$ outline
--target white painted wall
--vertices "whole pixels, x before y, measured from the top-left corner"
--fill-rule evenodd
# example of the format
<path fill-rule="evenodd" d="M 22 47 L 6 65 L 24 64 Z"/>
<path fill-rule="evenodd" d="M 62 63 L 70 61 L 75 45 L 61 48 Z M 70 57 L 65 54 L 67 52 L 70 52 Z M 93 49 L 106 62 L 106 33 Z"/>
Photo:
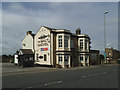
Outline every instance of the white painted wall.
<path fill-rule="evenodd" d="M 53 33 L 50 34 L 50 41 L 51 41 L 50 45 L 51 43 L 50 48 L 51 46 L 50 55 L 51 63 L 53 66 Z"/>
<path fill-rule="evenodd" d="M 50 30 L 49 30 L 46 28 L 42 26 L 39 30 L 35 36 L 35 62 L 36 64 L 47 65 L 52 65 L 52 63 L 50 57 L 51 54 L 50 51 L 51 50 L 50 45 L 51 41 L 50 43 Z M 48 50 L 46 51 L 42 51 L 41 48 L 48 48 Z M 47 59 L 48 60 L 44 61 L 44 56 L 46 53 Z M 38 57 L 41 56 L 43 56 L 43 58 L 39 59 L 41 58 L 38 58 L 38 62 L 37 59 L 37 55 L 38 53 Z M 47 36 L 47 37 L 40 39 L 38 38 L 40 37 L 44 37 L 42 36 Z"/>
<path fill-rule="evenodd" d="M 34 53 L 33 42 L 33 38 L 29 33 L 28 36 L 27 34 L 22 42 L 22 49 L 31 49 Z M 25 43 L 25 47 L 24 45 Z"/>

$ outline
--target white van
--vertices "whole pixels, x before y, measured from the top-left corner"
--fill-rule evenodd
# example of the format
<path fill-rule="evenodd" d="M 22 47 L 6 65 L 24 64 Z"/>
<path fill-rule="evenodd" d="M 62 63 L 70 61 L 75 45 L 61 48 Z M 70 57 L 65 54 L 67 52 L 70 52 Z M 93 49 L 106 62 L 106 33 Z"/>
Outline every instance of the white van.
<path fill-rule="evenodd" d="M 17 65 L 18 65 L 18 55 L 14 55 L 14 64 Z"/>

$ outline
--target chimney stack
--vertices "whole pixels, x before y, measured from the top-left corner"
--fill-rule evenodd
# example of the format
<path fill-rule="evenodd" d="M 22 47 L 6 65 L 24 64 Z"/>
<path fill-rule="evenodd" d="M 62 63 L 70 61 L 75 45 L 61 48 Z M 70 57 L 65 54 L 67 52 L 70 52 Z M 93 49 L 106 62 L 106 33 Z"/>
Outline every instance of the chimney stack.
<path fill-rule="evenodd" d="M 113 50 L 113 47 L 110 48 Z"/>
<path fill-rule="evenodd" d="M 81 34 L 81 31 L 79 27 L 77 30 L 76 28 L 76 34 Z"/>
<path fill-rule="evenodd" d="M 32 34 L 32 31 L 27 31 L 27 35 L 30 34 Z"/>

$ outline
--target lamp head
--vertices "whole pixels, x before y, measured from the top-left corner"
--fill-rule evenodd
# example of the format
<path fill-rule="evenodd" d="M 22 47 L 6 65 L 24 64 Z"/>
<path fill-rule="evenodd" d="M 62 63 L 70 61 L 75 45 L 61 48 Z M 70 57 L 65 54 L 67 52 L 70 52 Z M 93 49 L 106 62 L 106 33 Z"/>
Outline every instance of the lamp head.
<path fill-rule="evenodd" d="M 105 11 L 104 14 L 107 14 L 108 12 L 109 11 Z"/>

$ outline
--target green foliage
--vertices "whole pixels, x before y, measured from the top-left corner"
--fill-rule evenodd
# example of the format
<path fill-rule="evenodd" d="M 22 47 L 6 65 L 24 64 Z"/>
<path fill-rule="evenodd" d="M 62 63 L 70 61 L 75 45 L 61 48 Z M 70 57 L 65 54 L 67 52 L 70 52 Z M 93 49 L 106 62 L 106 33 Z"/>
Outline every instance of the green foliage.
<path fill-rule="evenodd" d="M 12 55 L 1 55 L 0 58 L 0 62 L 9 62 L 13 63 L 14 61 L 14 56 Z"/>

